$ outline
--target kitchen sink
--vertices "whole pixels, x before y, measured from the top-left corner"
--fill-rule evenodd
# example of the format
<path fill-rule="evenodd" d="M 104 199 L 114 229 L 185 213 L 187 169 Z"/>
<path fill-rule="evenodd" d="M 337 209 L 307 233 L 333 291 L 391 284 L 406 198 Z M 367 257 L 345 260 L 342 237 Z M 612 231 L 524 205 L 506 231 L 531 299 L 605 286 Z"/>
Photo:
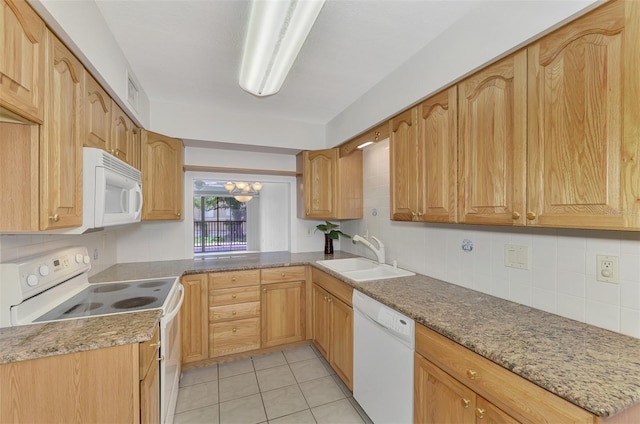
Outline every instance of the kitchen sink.
<path fill-rule="evenodd" d="M 385 264 L 380 264 L 374 261 L 364 258 L 346 258 L 346 259 L 320 260 L 316 262 L 352 280 L 359 282 L 384 279 L 403 277 L 415 275 L 413 272 Z"/>

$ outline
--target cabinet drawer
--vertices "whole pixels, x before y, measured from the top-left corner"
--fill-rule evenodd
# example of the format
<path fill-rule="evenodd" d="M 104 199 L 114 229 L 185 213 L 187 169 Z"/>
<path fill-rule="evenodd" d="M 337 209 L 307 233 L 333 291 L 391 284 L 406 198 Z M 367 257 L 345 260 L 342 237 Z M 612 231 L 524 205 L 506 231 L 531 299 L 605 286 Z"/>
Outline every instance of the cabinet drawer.
<path fill-rule="evenodd" d="M 209 339 L 209 347 L 211 357 L 224 355 L 252 350 L 260 348 L 260 318 L 251 318 L 249 319 L 237 320 L 214 324 L 210 324 Z"/>
<path fill-rule="evenodd" d="M 305 280 L 305 266 L 293 266 L 291 267 L 283 267 L 264 269 L 261 270 L 261 280 L 262 284 L 276 283 L 281 282 L 289 282 Z"/>
<path fill-rule="evenodd" d="M 156 330 L 152 338 L 149 340 L 139 344 L 139 376 L 140 380 L 144 379 L 151 365 L 156 362 L 158 355 L 158 350 L 160 346 L 159 341 L 159 329 Z"/>
<path fill-rule="evenodd" d="M 435 364 L 465 385 L 521 422 L 593 422 L 594 416 L 582 409 L 536 385 L 447 338 L 421 325 L 416 325 L 416 352 Z"/>
<path fill-rule="evenodd" d="M 312 281 L 316 284 L 335 296 L 349 306 L 352 306 L 352 296 L 353 288 L 347 284 L 321 271 L 314 268 L 312 271 Z"/>
<path fill-rule="evenodd" d="M 249 270 L 225 272 L 209 273 L 209 288 L 214 289 L 246 286 L 259 284 L 260 280 L 260 270 Z"/>
<path fill-rule="evenodd" d="M 259 286 L 251 286 L 247 287 L 243 287 L 227 289 L 209 290 L 209 307 L 232 304 L 250 302 L 256 302 L 260 300 L 260 290 Z"/>
<path fill-rule="evenodd" d="M 256 318 L 260 316 L 260 302 L 248 302 L 246 303 L 242 303 L 210 307 L 209 310 L 209 322 L 214 323 L 226 321 L 235 319 Z"/>

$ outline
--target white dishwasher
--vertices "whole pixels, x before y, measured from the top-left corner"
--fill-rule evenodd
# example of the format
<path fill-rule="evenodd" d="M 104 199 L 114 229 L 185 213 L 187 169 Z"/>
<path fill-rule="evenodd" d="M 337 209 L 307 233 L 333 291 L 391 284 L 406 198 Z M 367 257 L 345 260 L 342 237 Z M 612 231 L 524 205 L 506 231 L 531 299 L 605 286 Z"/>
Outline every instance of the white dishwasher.
<path fill-rule="evenodd" d="M 354 289 L 352 300 L 354 311 L 354 367 L 353 396 L 375 424 L 408 424 L 413 422 L 413 375 L 415 336 L 415 324 L 413 320 L 398 312 L 359 292 Z"/>

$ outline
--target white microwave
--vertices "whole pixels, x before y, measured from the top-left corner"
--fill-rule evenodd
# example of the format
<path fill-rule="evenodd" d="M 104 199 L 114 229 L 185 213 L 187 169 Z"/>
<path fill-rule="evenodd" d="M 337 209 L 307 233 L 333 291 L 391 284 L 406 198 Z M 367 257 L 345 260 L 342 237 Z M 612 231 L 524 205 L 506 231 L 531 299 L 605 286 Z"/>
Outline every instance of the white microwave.
<path fill-rule="evenodd" d="M 130 165 L 101 149 L 84 147 L 83 152 L 83 227 L 87 229 L 105 227 L 140 222 L 143 201 L 142 190 L 141 172 Z"/>

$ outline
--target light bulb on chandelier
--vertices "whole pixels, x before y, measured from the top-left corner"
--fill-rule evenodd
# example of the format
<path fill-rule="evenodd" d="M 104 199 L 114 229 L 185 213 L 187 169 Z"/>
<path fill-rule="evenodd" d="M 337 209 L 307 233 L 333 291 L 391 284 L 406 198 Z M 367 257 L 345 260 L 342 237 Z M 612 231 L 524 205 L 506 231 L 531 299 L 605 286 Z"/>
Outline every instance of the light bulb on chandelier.
<path fill-rule="evenodd" d="M 263 184 L 259 182 L 255 182 L 252 184 L 242 181 L 236 182 L 228 182 L 224 184 L 225 189 L 231 194 L 232 194 L 237 201 L 245 203 L 249 201 L 263 188 Z"/>

